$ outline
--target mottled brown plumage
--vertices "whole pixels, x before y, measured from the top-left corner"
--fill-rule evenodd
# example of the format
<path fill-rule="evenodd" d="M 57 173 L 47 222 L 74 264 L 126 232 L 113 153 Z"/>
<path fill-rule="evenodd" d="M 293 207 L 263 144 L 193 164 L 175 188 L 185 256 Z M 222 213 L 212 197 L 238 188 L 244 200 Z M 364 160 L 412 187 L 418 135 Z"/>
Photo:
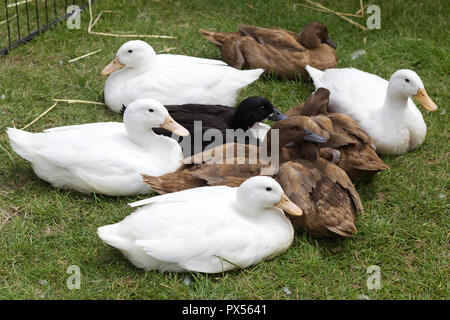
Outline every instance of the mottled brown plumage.
<path fill-rule="evenodd" d="M 320 151 L 320 155 L 324 158 L 336 164 L 345 171 L 352 181 L 369 178 L 379 171 L 390 169 L 376 154 L 374 142 L 358 123 L 349 116 L 341 113 L 328 113 L 329 90 L 320 87 L 316 92 L 309 97 L 306 102 L 298 105 L 285 112 L 287 116 L 302 115 L 309 116 L 323 129 L 330 133 L 330 138 Z M 335 150 L 339 151 L 337 154 Z"/>
<path fill-rule="evenodd" d="M 298 156 L 296 160 L 286 162 L 281 165 L 275 178 L 279 182 L 287 196 L 303 210 L 303 216 L 291 220 L 295 227 L 307 231 L 312 237 L 319 238 L 341 236 L 352 236 L 356 231 L 355 221 L 358 211 L 364 211 L 358 194 L 347 174 L 337 166 L 319 157 L 319 146 L 309 142 L 301 142 L 294 146 Z"/>
<path fill-rule="evenodd" d="M 144 182 L 151 186 L 152 189 L 161 194 L 170 193 L 192 188 L 210 185 L 227 185 L 233 187 L 237 187 L 248 178 L 254 176 L 262 174 L 261 169 L 270 167 L 257 159 L 256 163 L 249 163 L 248 158 L 252 155 L 257 155 L 259 150 L 257 146 L 232 143 L 228 143 L 217 147 L 192 156 L 183 160 L 184 163 L 177 171 L 157 177 L 150 176 L 143 174 Z M 216 159 L 218 159 L 223 155 L 223 163 L 217 163 Z"/>
<path fill-rule="evenodd" d="M 279 28 L 265 28 L 247 25 L 241 25 L 238 32 L 227 32 L 223 33 L 204 30 L 200 30 L 201 34 L 208 40 L 216 44 L 221 52 L 223 60 L 233 67 L 240 69 L 264 68 L 266 73 L 273 73 L 280 77 L 294 79 L 300 74 L 303 79 L 308 79 L 309 75 L 304 68 L 308 64 L 316 68 L 323 70 L 336 67 L 337 63 L 337 55 L 328 36 L 328 31 L 325 25 L 319 22 L 310 22 L 299 34 Z"/>
<path fill-rule="evenodd" d="M 255 164 L 236 164 L 240 161 L 247 160 L 250 152 L 256 152 L 258 148 L 252 145 L 238 145 L 233 142 L 185 159 L 186 164 L 175 172 L 159 177 L 144 176 L 144 180 L 155 190 L 161 193 L 178 191 L 194 187 L 210 185 L 220 185 L 237 186 L 250 177 L 262 174 L 272 176 L 280 183 L 286 193 L 304 212 L 304 218 L 291 220 L 296 227 L 307 231 L 314 237 L 350 236 L 356 232 L 355 221 L 358 211 L 363 209 L 359 196 L 352 183 L 344 171 L 335 165 L 319 157 L 319 146 L 312 142 L 308 142 L 306 128 L 318 134 L 327 134 L 316 123 L 307 117 L 301 116 L 296 116 L 277 122 L 268 133 L 264 144 L 269 146 L 275 129 L 279 129 L 280 145 L 293 144 L 289 147 L 282 147 L 282 154 L 285 153 L 284 159 L 280 160 L 281 166 L 277 168 L 259 162 Z M 224 161 L 231 164 L 215 164 L 218 153 L 233 156 L 225 157 Z M 243 147 L 244 153 L 236 157 L 238 147 Z"/>
<path fill-rule="evenodd" d="M 285 149 L 282 147 L 291 142 L 303 139 L 305 135 L 305 128 L 316 134 L 321 138 L 325 140 L 322 135 L 328 136 L 328 133 L 320 128 L 317 124 L 306 117 L 294 117 L 298 119 L 288 119 L 279 121 L 268 133 L 265 140 L 261 145 L 262 151 L 259 147 L 252 145 L 246 145 L 234 143 L 228 143 L 206 151 L 194 155 L 183 160 L 184 164 L 176 171 L 159 177 L 155 177 L 143 175 L 144 181 L 152 187 L 152 189 L 162 194 L 179 191 L 191 188 L 209 185 L 219 185 L 238 186 L 249 177 L 260 175 L 274 176 L 278 168 L 278 160 L 268 161 L 265 156 L 273 156 L 271 148 L 272 144 L 273 129 L 277 129 L 279 137 L 278 143 L 279 151 Z M 280 162 L 291 160 L 296 155 L 288 156 L 283 156 L 285 152 L 281 151 L 280 158 Z"/>

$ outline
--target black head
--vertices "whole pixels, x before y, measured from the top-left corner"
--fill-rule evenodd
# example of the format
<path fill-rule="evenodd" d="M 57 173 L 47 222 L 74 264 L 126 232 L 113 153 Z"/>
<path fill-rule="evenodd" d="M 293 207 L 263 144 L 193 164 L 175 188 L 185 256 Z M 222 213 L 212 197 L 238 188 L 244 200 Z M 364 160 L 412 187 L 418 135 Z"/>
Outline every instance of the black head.
<path fill-rule="evenodd" d="M 310 49 L 318 48 L 321 43 L 325 43 L 336 49 L 336 46 L 329 36 L 327 28 L 324 24 L 316 21 L 307 24 L 302 31 L 299 36 L 299 42 L 304 46 Z"/>
<path fill-rule="evenodd" d="M 255 97 L 250 97 L 242 101 L 236 108 L 234 116 L 234 129 L 240 128 L 246 130 L 251 127 L 256 123 L 267 119 L 275 121 L 283 120 L 289 118 L 278 111 L 267 99 L 257 96 L 253 96 Z"/>

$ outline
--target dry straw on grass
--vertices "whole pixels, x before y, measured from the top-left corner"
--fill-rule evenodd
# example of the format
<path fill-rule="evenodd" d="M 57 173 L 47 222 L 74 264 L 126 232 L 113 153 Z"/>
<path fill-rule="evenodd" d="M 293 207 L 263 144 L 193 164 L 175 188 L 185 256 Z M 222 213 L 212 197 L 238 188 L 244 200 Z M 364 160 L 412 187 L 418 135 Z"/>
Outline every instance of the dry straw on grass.
<path fill-rule="evenodd" d="M 83 100 L 67 99 L 52 99 L 54 103 L 54 104 L 42 113 L 36 118 L 28 124 L 21 129 L 23 130 L 31 126 L 57 106 L 59 102 L 66 102 L 70 104 L 74 103 L 87 104 L 101 105 L 105 105 L 104 103 L 92 101 Z"/>
<path fill-rule="evenodd" d="M 74 62 L 82 59 L 97 53 L 101 51 L 102 51 L 102 49 L 98 49 L 98 50 L 91 52 L 76 58 L 69 60 L 69 63 L 73 63 Z"/>
<path fill-rule="evenodd" d="M 99 20 L 102 14 L 107 12 L 111 13 L 112 12 L 118 13 L 118 11 L 104 10 L 101 11 L 94 21 L 93 22 L 92 5 L 91 0 L 89 0 L 89 9 L 90 19 L 88 27 L 88 33 L 90 34 L 104 36 L 121 37 L 142 38 L 156 38 L 173 39 L 177 39 L 177 38 L 173 36 L 159 35 L 149 35 L 129 34 L 111 33 L 97 32 L 93 32 L 92 30 Z"/>
<path fill-rule="evenodd" d="M 293 9 L 295 10 L 297 5 L 298 5 L 314 10 L 321 12 L 330 13 L 334 14 L 338 16 L 348 22 L 356 26 L 364 31 L 368 30 L 368 28 L 353 20 L 349 18 L 348 17 L 348 16 L 361 18 L 364 17 L 364 12 L 365 8 L 369 5 L 364 6 L 363 4 L 363 0 L 360 0 L 360 9 L 355 13 L 345 13 L 332 10 L 321 4 L 313 1 L 311 0 L 304 0 L 312 6 L 307 5 L 302 3 L 298 3 L 294 4 Z"/>

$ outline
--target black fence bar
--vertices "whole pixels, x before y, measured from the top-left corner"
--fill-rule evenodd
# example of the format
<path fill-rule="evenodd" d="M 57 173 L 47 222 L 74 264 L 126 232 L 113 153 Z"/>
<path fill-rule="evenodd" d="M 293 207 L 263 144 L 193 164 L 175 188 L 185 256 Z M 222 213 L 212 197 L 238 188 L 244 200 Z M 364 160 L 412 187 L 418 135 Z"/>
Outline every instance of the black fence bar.
<path fill-rule="evenodd" d="M 25 4 L 26 8 L 26 12 L 27 24 L 28 36 L 30 33 L 30 24 L 29 19 L 28 4 L 28 0 L 26 0 Z"/>
<path fill-rule="evenodd" d="M 48 7 L 47 0 L 44 0 L 45 6 L 46 23 L 48 24 L 49 23 L 48 20 Z"/>
<path fill-rule="evenodd" d="M 53 0 L 54 8 L 54 17 L 57 18 L 57 13 L 56 4 L 56 0 Z"/>
<path fill-rule="evenodd" d="M 19 14 L 18 9 L 17 0 L 15 0 L 16 14 L 17 23 L 17 27 L 19 38 L 21 37 L 20 35 L 20 31 Z"/>
<path fill-rule="evenodd" d="M 40 27 L 39 22 L 39 12 L 38 7 L 38 3 L 37 1 L 39 0 L 35 0 L 36 11 L 36 15 L 37 29 L 41 28 Z"/>
<path fill-rule="evenodd" d="M 5 0 L 6 15 L 6 19 L 8 39 L 8 46 L 12 45 L 11 44 L 10 29 L 9 21 L 8 6 L 8 2 L 9 1 Z"/>
<path fill-rule="evenodd" d="M 8 0 L 4 0 L 5 6 L 6 20 L 3 22 L 6 24 L 7 34 L 7 43 L 2 43 L 0 38 L 0 56 L 6 54 L 12 49 L 20 45 L 29 41 L 39 34 L 48 30 L 59 22 L 67 19 L 75 13 L 75 11 L 67 12 L 67 7 L 72 1 L 72 5 L 78 5 L 81 11 L 89 6 L 88 0 L 70 1 L 64 0 L 60 0 L 59 5 L 57 4 L 57 0 L 53 0 L 53 11 L 49 6 L 48 0 L 24 0 L 27 2 L 19 2 L 15 0 L 12 4 L 8 4 Z M 12 6 L 15 6 L 16 20 L 11 14 L 10 10 Z M 52 21 L 49 21 L 49 9 L 52 16 L 51 10 L 53 12 L 54 18 Z M 14 36 L 14 21 L 17 25 L 17 34 Z M 45 25 L 41 22 L 40 17 L 42 17 L 45 13 Z M 35 5 L 35 10 L 30 9 L 28 2 Z M 95 0 L 91 0 L 92 5 Z M 26 36 L 22 36 L 25 32 Z M 35 16 L 33 20 L 33 15 Z"/>

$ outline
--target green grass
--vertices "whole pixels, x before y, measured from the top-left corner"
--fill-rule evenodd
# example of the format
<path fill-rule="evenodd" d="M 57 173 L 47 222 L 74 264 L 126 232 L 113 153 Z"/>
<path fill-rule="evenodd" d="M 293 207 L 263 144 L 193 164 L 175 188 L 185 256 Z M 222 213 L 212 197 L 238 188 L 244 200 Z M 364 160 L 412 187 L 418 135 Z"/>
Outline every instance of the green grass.
<path fill-rule="evenodd" d="M 9 299 L 249 299 L 353 299 L 365 294 L 371 299 L 449 299 L 449 140 L 447 103 L 449 99 L 449 1 L 370 1 L 381 6 L 381 30 L 363 31 L 334 15 L 299 7 L 294 12 L 293 3 L 302 1 L 262 1 L 246 0 L 255 10 L 238 1 L 97 1 L 94 7 L 95 15 L 102 10 L 117 10 L 121 13 L 105 13 L 94 29 L 98 31 L 131 31 L 139 33 L 174 35 L 178 40 L 149 39 L 156 50 L 175 46 L 173 53 L 220 59 L 219 51 L 196 32 L 199 28 L 232 31 L 241 23 L 300 30 L 308 21 L 319 20 L 326 24 L 334 41 L 338 44 L 339 67 L 352 66 L 388 78 L 397 69 L 412 68 L 420 75 L 429 94 L 440 108 L 434 113 L 423 112 L 428 128 L 427 140 L 418 150 L 396 157 L 382 157 L 393 169 L 380 174 L 369 184 L 357 184 L 366 212 L 357 221 L 358 233 L 351 239 L 318 241 L 298 232 L 292 247 L 284 254 L 271 261 L 244 270 L 215 275 L 189 274 L 163 274 L 136 269 L 114 249 L 102 243 L 95 233 L 97 227 L 119 221 L 134 211 L 125 204 L 145 197 L 116 198 L 57 190 L 35 176 L 30 165 L 11 150 L 4 130 L 9 126 L 23 127 L 50 106 L 54 97 L 102 101 L 104 80 L 99 71 L 114 57 L 117 48 L 127 39 L 87 35 L 88 13 L 82 13 L 82 30 L 68 30 L 63 23 L 0 59 L 0 97 L 0 107 L 0 298 Z M 49 127 L 102 121 L 120 121 L 120 116 L 101 106 L 61 104 L 28 130 L 37 132 Z M 241 98 L 253 95 L 265 96 L 284 110 L 305 99 L 314 89 L 312 83 L 272 79 L 266 77 L 248 87 Z M 71 291 L 66 288 L 67 268 L 70 264 L 81 267 L 81 289 Z M 366 268 L 375 264 L 381 268 L 382 290 L 368 290 Z M 355 0 L 340 1 L 320 0 L 323 4 L 339 11 L 356 12 L 359 2 Z M 72 64 L 68 60 L 101 48 L 102 52 Z M 365 48 L 366 54 L 351 62 L 350 53 Z M 292 295 L 285 295 L 284 287 L 290 288 Z M 0 24 L 0 36 L 5 37 L 5 31 Z M 191 281 L 190 286 L 184 282 L 187 276 Z M 5 213 L 13 215 L 7 222 Z M 365 25 L 365 19 L 354 19 Z"/>

